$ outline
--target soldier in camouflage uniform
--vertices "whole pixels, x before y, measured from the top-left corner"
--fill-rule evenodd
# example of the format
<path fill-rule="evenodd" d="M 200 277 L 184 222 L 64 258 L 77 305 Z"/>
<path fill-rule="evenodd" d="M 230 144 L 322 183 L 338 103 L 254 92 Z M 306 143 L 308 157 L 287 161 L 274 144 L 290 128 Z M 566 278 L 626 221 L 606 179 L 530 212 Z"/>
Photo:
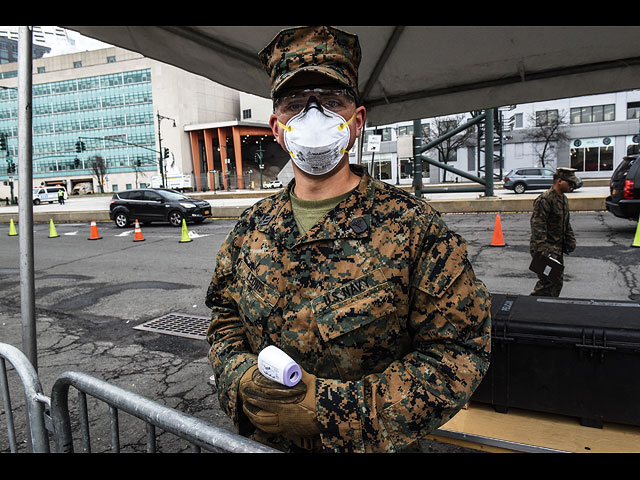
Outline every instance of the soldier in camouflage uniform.
<path fill-rule="evenodd" d="M 467 241 L 447 228 L 440 215 L 421 199 L 369 176 L 359 165 L 349 165 L 347 152 L 333 170 L 321 176 L 308 175 L 294 164 L 295 179 L 281 192 L 260 201 L 245 211 L 219 251 L 205 303 L 213 310 L 207 336 L 220 405 L 233 421 L 239 433 L 287 452 L 396 452 L 414 449 L 420 439 L 447 421 L 464 406 L 488 369 L 490 354 L 490 293 L 475 275 L 467 256 Z M 275 109 L 270 121 L 276 139 L 284 148 L 283 133 L 290 112 L 281 110 L 281 100 L 295 88 L 347 88 L 357 98 L 357 70 L 361 54 L 356 36 L 328 27 L 284 29 L 260 54 L 270 75 Z M 303 379 L 294 387 L 285 387 L 263 377 L 257 369 L 257 354 L 268 345 L 276 345 L 300 364 Z M 320 90 L 307 100 L 342 112 L 344 119 L 351 118 L 349 149 L 365 123 L 365 109 L 354 101 L 334 106 Z"/>
<path fill-rule="evenodd" d="M 535 199 L 534 206 L 530 222 L 531 227 L 530 250 L 532 257 L 537 255 L 550 256 L 563 264 L 563 254 L 572 252 L 576 246 L 576 240 L 570 224 L 570 214 L 568 200 L 565 194 L 572 191 L 578 182 L 573 168 L 557 168 L 554 178 L 553 186 Z M 539 279 L 530 295 L 559 297 L 563 284 L 563 277 L 562 273 L 555 281 L 541 274 L 537 274 Z"/>

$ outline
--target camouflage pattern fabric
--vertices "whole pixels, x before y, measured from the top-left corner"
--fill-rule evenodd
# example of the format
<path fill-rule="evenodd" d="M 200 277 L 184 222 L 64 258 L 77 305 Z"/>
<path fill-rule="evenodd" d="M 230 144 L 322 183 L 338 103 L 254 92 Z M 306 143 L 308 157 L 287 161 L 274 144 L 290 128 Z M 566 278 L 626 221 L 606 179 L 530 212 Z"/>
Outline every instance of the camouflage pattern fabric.
<path fill-rule="evenodd" d="M 222 246 L 205 301 L 212 310 L 212 319 L 207 336 L 220 405 L 233 421 L 239 433 L 275 445 L 284 443 L 252 428 L 238 403 L 238 382 L 245 371 L 257 362 L 257 352 L 272 343 L 282 349 L 307 371 L 316 375 L 316 405 L 321 434 L 313 443 L 317 450 L 333 452 L 400 452 L 450 419 L 469 399 L 488 368 L 490 357 L 490 295 L 468 261 L 466 240 L 447 228 L 440 215 L 421 199 L 370 177 L 360 166 L 350 166 L 362 178 L 358 187 L 305 234 L 299 234 L 291 209 L 289 194 L 293 182 L 284 191 L 265 199 L 246 210 Z"/>
<path fill-rule="evenodd" d="M 570 253 L 576 249 L 576 240 L 570 224 L 570 211 L 567 197 L 551 188 L 534 200 L 534 206 L 530 222 L 531 229 L 530 250 L 532 257 L 536 255 L 551 256 L 563 263 L 563 253 Z M 530 295 L 550 296 L 558 297 L 563 285 L 563 275 L 554 281 L 542 275 L 538 275 L 539 280 Z"/>
<path fill-rule="evenodd" d="M 258 55 L 270 77 L 271 87 L 271 97 L 274 98 L 287 81 L 300 72 L 319 72 L 344 85 L 356 92 L 358 87 L 358 67 L 361 60 L 361 50 L 357 36 L 333 27 L 325 26 L 316 26 L 312 27 L 298 27 L 282 30 Z"/>

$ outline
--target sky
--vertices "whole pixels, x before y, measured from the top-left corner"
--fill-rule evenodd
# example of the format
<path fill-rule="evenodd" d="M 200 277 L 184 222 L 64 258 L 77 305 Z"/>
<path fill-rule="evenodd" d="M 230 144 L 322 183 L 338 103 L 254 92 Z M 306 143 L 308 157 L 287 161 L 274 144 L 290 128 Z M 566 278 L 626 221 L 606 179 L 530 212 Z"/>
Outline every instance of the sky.
<path fill-rule="evenodd" d="M 67 30 L 71 45 L 60 42 L 52 46 L 52 50 L 47 56 L 52 56 L 59 55 L 81 51 L 93 50 L 110 47 L 110 45 L 80 34 L 71 30 Z"/>

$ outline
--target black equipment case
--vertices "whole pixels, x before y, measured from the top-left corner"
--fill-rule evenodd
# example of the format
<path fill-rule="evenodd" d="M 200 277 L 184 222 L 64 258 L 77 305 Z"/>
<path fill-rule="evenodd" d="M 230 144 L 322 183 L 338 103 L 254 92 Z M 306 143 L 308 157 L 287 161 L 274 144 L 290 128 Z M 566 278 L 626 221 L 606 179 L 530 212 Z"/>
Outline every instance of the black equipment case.
<path fill-rule="evenodd" d="M 603 421 L 640 426 L 640 302 L 610 301 L 494 294 L 492 302 L 492 347 L 491 364 L 487 373 L 470 400 L 492 405 L 496 411 L 506 413 L 510 407 L 577 417 L 582 425 L 602 428 Z"/>

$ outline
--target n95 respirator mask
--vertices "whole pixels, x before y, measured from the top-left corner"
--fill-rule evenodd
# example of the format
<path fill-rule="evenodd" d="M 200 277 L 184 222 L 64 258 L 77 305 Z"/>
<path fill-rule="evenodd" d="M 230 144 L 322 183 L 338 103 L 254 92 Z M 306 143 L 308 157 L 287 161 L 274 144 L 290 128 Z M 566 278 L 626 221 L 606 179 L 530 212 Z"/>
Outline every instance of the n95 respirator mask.
<path fill-rule="evenodd" d="M 337 166 L 347 150 L 350 138 L 349 124 L 354 118 L 356 113 L 347 121 L 340 115 L 311 102 L 307 107 L 288 121 L 286 125 L 279 123 L 284 130 L 284 144 L 296 166 L 306 173 L 312 175 L 322 175 L 329 172 Z"/>

